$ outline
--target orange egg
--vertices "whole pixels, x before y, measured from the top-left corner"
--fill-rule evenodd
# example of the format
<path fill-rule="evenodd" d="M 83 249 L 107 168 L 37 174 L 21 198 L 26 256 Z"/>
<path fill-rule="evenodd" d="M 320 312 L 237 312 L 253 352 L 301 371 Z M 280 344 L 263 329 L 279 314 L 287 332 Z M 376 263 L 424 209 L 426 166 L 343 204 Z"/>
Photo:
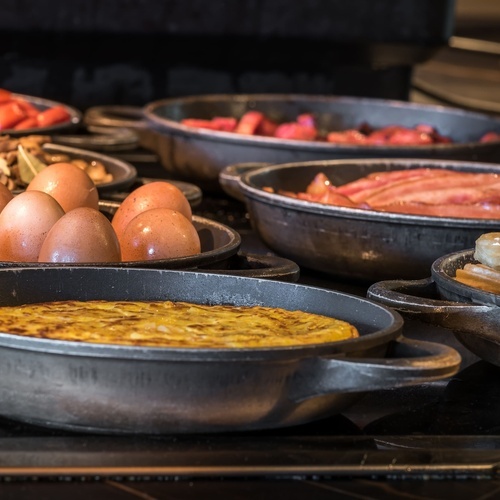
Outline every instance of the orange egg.
<path fill-rule="evenodd" d="M 40 191 L 25 191 L 16 196 L 8 203 L 0 213 L 0 260 L 18 262 L 37 262 L 42 244 L 53 225 L 64 215 L 64 211 L 57 201 L 49 195 Z"/>
<path fill-rule="evenodd" d="M 121 258 L 118 240 L 109 220 L 100 211 L 87 207 L 80 207 L 72 210 L 63 215 L 51 229 L 47 235 L 40 250 L 38 262 L 75 263 L 119 262 Z"/>
<path fill-rule="evenodd" d="M 9 191 L 8 187 L 1 183 L 0 184 L 0 212 L 6 206 L 8 202 L 12 200 L 14 196 L 10 190 Z"/>
<path fill-rule="evenodd" d="M 141 213 L 132 219 L 125 229 L 121 238 L 122 261 L 131 261 L 176 258 L 198 254 L 201 250 L 199 235 L 190 220 L 177 211 L 166 208 L 155 208 Z"/>
<path fill-rule="evenodd" d="M 140 213 L 153 208 L 168 208 L 179 212 L 185 216 L 190 221 L 192 217 L 192 210 L 189 202 L 181 190 L 176 186 L 166 181 L 156 181 L 142 185 L 133 191 L 125 198 L 112 218 L 112 224 L 119 239 L 120 240 L 125 228 L 132 219 Z"/>
<path fill-rule="evenodd" d="M 39 172 L 28 185 L 27 190 L 37 190 L 46 192 L 56 199 L 66 212 L 78 207 L 89 207 L 98 210 L 99 195 L 96 187 L 94 183 L 87 173 L 76 165 L 69 163 L 60 162 L 49 165 Z"/>

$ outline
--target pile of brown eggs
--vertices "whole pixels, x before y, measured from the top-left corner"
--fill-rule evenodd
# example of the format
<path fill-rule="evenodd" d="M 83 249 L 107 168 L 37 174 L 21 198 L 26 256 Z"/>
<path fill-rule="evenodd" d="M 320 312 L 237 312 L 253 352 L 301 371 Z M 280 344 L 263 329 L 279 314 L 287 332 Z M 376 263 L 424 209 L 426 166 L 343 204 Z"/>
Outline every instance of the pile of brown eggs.
<path fill-rule="evenodd" d="M 122 203 L 110 221 L 99 209 L 99 193 L 94 183 L 85 171 L 70 163 L 56 163 L 45 168 L 34 177 L 24 192 L 14 196 L 7 187 L 0 185 L 0 261 L 17 262 L 88 263 L 95 263 L 165 259 L 195 255 L 201 251 L 198 233 L 192 223 L 192 214 L 189 202 L 180 189 L 164 180 L 146 184 L 132 191 Z"/>

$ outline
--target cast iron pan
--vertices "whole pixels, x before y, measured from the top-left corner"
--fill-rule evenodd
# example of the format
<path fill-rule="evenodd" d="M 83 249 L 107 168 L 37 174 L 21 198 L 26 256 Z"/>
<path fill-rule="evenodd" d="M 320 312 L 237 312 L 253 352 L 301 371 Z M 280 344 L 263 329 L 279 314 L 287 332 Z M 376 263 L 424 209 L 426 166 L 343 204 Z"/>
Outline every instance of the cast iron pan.
<path fill-rule="evenodd" d="M 433 262 L 442 255 L 472 247 L 476 239 L 483 233 L 498 229 L 500 221 L 491 219 L 452 218 L 410 215 L 334 206 L 301 200 L 265 191 L 265 186 L 294 192 L 304 191 L 317 173 L 324 172 L 335 184 L 340 185 L 365 176 L 373 172 L 416 168 L 420 167 L 453 169 L 459 171 L 500 173 L 499 165 L 481 163 L 420 159 L 363 159 L 308 162 L 259 167 L 255 164 L 230 166 L 221 172 L 221 182 L 228 194 L 240 193 L 235 196 L 246 201 L 251 222 L 265 244 L 278 254 L 296 262 L 301 266 L 342 278 L 371 282 L 389 279 L 414 279 L 426 277 Z"/>
<path fill-rule="evenodd" d="M 428 158 L 494 162 L 500 160 L 500 143 L 479 143 L 479 138 L 488 131 L 500 132 L 500 120 L 484 114 L 448 107 L 369 98 L 271 94 L 267 95 L 208 95 L 166 99 L 153 102 L 142 108 L 123 106 L 108 106 L 91 108 L 84 114 L 84 121 L 88 125 L 134 128 L 138 133 L 141 143 L 158 154 L 164 167 L 177 178 L 194 181 L 205 190 L 220 190 L 218 176 L 222 169 L 231 164 L 245 162 L 268 162 L 274 164 L 343 158 Z M 320 129 L 327 131 L 354 128 L 365 122 L 376 128 L 388 125 L 414 126 L 423 123 L 434 126 L 441 134 L 451 137 L 455 143 L 423 146 L 374 146 L 342 145 L 251 136 L 191 128 L 178 123 L 184 118 L 211 118 L 215 116 L 231 116 L 239 118 L 248 110 L 259 110 L 278 122 L 294 120 L 301 113 L 314 113 Z"/>
<path fill-rule="evenodd" d="M 63 106 L 70 115 L 70 120 L 67 122 L 51 125 L 52 126 L 34 128 L 21 130 L 7 129 L 2 130 L 1 133 L 15 137 L 35 134 L 38 135 L 48 135 L 56 133 L 67 133 L 76 130 L 82 122 L 82 115 L 80 111 L 73 107 L 60 102 L 48 99 L 21 94 L 13 94 L 13 97 L 21 98 L 37 107 L 39 110 L 44 110 L 57 105 Z"/>
<path fill-rule="evenodd" d="M 376 301 L 396 309 L 402 313 L 414 316 L 424 321 L 451 329 L 459 341 L 473 353 L 479 357 L 500 367 L 500 296 L 465 285 L 454 280 L 456 269 L 461 268 L 468 262 L 475 262 L 473 258 L 474 249 L 467 250 L 446 255 L 436 260 L 431 266 L 431 277 L 420 280 L 397 280 L 383 281 L 374 284 L 368 289 L 367 296 Z"/>
<path fill-rule="evenodd" d="M 283 282 L 196 272 L 140 269 L 74 267 L 0 270 L 0 306 L 46 301 L 71 299 L 140 300 L 166 299 L 208 304 L 263 305 L 328 315 L 351 322 L 360 330 L 360 337 L 344 341 L 299 347 L 244 349 L 149 348 L 80 343 L 21 337 L 0 333 L 0 413 L 6 417 L 42 425 L 86 431 L 109 432 L 173 433 L 238 431 L 295 425 L 342 412 L 360 393 L 372 390 L 418 384 L 451 376 L 459 369 L 460 357 L 455 350 L 439 344 L 405 339 L 402 335 L 403 320 L 399 314 L 366 299 L 330 290 Z"/>

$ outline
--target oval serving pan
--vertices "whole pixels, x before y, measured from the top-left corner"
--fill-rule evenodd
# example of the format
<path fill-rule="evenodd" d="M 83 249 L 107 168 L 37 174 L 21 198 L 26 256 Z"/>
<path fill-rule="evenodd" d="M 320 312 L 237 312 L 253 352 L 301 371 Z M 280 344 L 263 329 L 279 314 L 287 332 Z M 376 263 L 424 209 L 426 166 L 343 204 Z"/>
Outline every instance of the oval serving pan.
<path fill-rule="evenodd" d="M 234 193 L 238 188 L 246 203 L 253 226 L 266 244 L 278 254 L 297 262 L 300 266 L 340 277 L 371 282 L 389 279 L 414 279 L 427 277 L 432 263 L 442 255 L 472 247 L 481 234 L 500 228 L 500 220 L 488 219 L 456 218 L 410 215 L 336 206 L 305 201 L 266 191 L 265 187 L 295 192 L 304 191 L 317 173 L 324 172 L 335 185 L 341 185 L 375 172 L 409 169 L 422 167 L 439 169 L 444 168 L 460 171 L 500 173 L 500 165 L 474 162 L 416 159 L 352 159 L 284 164 L 270 166 L 242 165 L 226 168 L 221 175 L 221 180 L 229 185 L 228 193 Z M 237 183 L 230 180 L 231 175 L 236 176 Z"/>
<path fill-rule="evenodd" d="M 133 184 L 137 177 L 137 169 L 131 164 L 118 158 L 97 152 L 58 144 L 47 143 L 43 145 L 43 149 L 49 153 L 64 154 L 76 159 L 82 159 L 88 162 L 97 161 L 103 164 L 108 172 L 113 175 L 113 180 L 109 182 L 103 183 L 96 185 L 100 195 L 109 192 L 120 191 L 125 190 Z"/>
<path fill-rule="evenodd" d="M 35 134 L 38 135 L 48 135 L 56 133 L 65 133 L 73 131 L 79 127 L 82 121 L 82 115 L 80 111 L 74 107 L 60 102 L 45 98 L 21 94 L 13 94 L 13 97 L 22 99 L 35 106 L 42 111 L 55 106 L 63 106 L 70 115 L 69 121 L 55 124 L 50 126 L 33 128 L 20 130 L 10 129 L 5 129 L 1 131 L 2 134 L 6 134 L 15 137 Z"/>
<path fill-rule="evenodd" d="M 457 269 L 462 268 L 466 263 L 476 262 L 473 257 L 474 249 L 468 249 L 440 257 L 432 264 L 430 277 L 419 280 L 391 280 L 378 282 L 369 287 L 367 294 L 369 298 L 407 315 L 414 316 L 423 321 L 450 329 L 458 340 L 468 349 L 477 356 L 500 367 L 500 295 L 480 290 L 456 281 L 454 277 Z"/>
<path fill-rule="evenodd" d="M 88 125 L 124 127 L 135 127 L 145 145 L 157 152 L 165 169 L 177 177 L 196 182 L 204 189 L 220 189 L 217 176 L 227 165 L 244 162 L 268 162 L 274 164 L 321 160 L 363 158 L 428 158 L 494 162 L 500 160 L 500 143 L 479 143 L 480 136 L 489 131 L 500 132 L 500 120 L 485 114 L 449 107 L 380 99 L 338 96 L 317 96 L 289 94 L 230 95 L 206 95 L 164 99 L 147 104 L 144 108 L 109 106 L 91 108 L 85 113 L 84 120 Z M 367 122 L 372 126 L 378 128 L 388 125 L 400 125 L 412 127 L 422 123 L 433 126 L 442 134 L 452 138 L 454 143 L 419 146 L 363 146 L 281 139 L 206 130 L 187 127 L 179 122 L 184 118 L 211 118 L 215 116 L 231 116 L 239 118 L 248 110 L 259 110 L 272 119 L 281 122 L 295 120 L 300 113 L 314 113 L 319 128 L 326 131 L 356 128 Z"/>
<path fill-rule="evenodd" d="M 439 344 L 405 339 L 401 333 L 403 322 L 400 314 L 366 299 L 334 291 L 290 283 L 186 271 L 110 268 L 27 268 L 16 270 L 0 270 L 0 306 L 46 301 L 71 299 L 140 300 L 166 299 L 208 304 L 259 305 L 297 309 L 331 316 L 348 321 L 358 328 L 361 337 L 340 342 L 281 348 L 233 349 L 145 348 L 47 340 L 0 333 L 0 415 L 40 425 L 86 431 L 160 433 L 212 432 L 250 430 L 295 425 L 341 412 L 364 391 L 417 384 L 450 376 L 458 370 L 461 358 L 455 350 Z"/>

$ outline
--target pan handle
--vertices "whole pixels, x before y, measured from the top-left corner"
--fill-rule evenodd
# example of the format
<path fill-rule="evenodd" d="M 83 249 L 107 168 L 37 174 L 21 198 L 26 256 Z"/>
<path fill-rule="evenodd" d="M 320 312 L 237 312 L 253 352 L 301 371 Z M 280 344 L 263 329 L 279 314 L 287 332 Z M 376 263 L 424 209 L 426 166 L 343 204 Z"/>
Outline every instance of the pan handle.
<path fill-rule="evenodd" d="M 219 174 L 219 182 L 224 192 L 239 201 L 245 202 L 245 197 L 240 188 L 240 179 L 242 175 L 249 171 L 256 170 L 271 165 L 270 163 L 260 162 L 244 162 L 230 165 L 222 169 Z"/>
<path fill-rule="evenodd" d="M 362 392 L 394 388 L 421 384 L 449 377 L 457 373 L 461 362 L 461 356 L 456 350 L 448 346 L 432 342 L 410 339 L 401 336 L 389 345 L 389 357 L 380 359 L 360 358 L 311 358 L 305 361 L 305 365 L 299 371 L 299 380 L 294 379 L 290 397 L 297 402 L 317 396 L 343 392 Z"/>
<path fill-rule="evenodd" d="M 495 305 L 490 305 L 451 301 L 439 299 L 434 280 L 431 277 L 419 280 L 391 280 L 378 282 L 370 286 L 367 291 L 367 297 L 377 302 L 397 310 L 403 314 L 415 317 L 419 320 L 459 332 L 469 331 L 472 324 L 477 331 L 478 326 L 498 322 L 500 314 L 500 308 Z"/>
<path fill-rule="evenodd" d="M 136 106 L 114 105 L 105 105 L 101 106 L 90 107 L 84 114 L 83 121 L 87 127 L 108 127 L 121 128 L 144 129 L 148 128 L 147 122 L 144 118 L 142 108 Z"/>

